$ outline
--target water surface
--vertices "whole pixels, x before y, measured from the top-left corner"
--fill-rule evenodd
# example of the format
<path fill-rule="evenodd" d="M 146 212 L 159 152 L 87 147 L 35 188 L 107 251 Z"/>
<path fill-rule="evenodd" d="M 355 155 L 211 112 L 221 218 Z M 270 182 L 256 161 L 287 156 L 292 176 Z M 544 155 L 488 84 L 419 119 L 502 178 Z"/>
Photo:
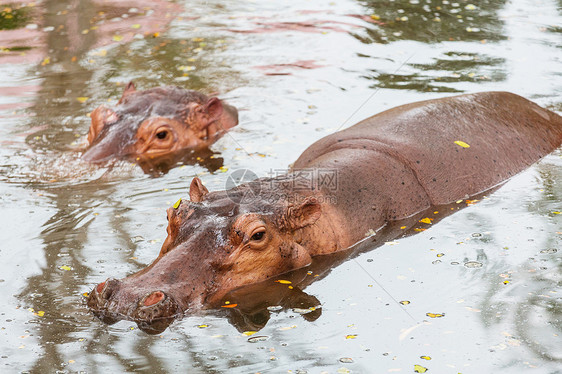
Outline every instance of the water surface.
<path fill-rule="evenodd" d="M 303 291 L 322 306 L 312 319 L 290 308 L 271 312 L 263 328 L 254 335 L 243 334 L 223 312 L 200 314 L 175 322 L 161 335 L 148 335 L 128 321 L 106 326 L 88 312 L 81 295 L 108 277 L 124 277 L 154 260 L 165 237 L 165 209 L 186 194 L 190 180 L 198 175 L 210 190 L 224 188 L 229 172 L 246 167 L 262 177 L 285 170 L 311 142 L 376 113 L 407 102 L 487 90 L 508 90 L 562 113 L 562 2 L 551 0 L 441 1 L 437 0 L 381 1 L 149 1 L 43 1 L 32 3 L 20 1 L 3 2 L 0 18 L 0 230 L 0 296 L 0 367 L 3 372 L 117 372 L 132 371 L 210 373 L 299 372 L 358 373 L 413 372 L 417 364 L 434 373 L 560 373 L 562 364 L 562 264 L 561 260 L 562 162 L 560 150 L 511 180 L 499 190 L 417 234 L 391 242 L 342 262 Z M 115 102 L 130 79 L 141 89 L 161 85 L 177 85 L 219 95 L 240 109 L 240 125 L 211 147 L 223 167 L 212 171 L 204 161 L 178 167 L 162 175 L 145 174 L 138 166 L 124 161 L 108 168 L 85 164 L 76 150 L 89 128 L 88 113 L 102 103 Z"/>

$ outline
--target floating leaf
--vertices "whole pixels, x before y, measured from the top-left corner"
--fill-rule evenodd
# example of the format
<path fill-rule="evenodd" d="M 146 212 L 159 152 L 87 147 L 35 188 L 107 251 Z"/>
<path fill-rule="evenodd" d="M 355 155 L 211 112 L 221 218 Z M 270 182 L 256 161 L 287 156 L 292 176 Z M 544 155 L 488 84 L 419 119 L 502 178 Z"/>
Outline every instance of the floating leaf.
<path fill-rule="evenodd" d="M 480 262 L 476 261 L 468 261 L 464 263 L 464 266 L 468 268 L 480 268 L 484 265 Z"/>
<path fill-rule="evenodd" d="M 237 306 L 239 304 L 225 304 L 227 305 L 223 305 L 220 307 L 227 308 L 233 308 Z"/>
<path fill-rule="evenodd" d="M 197 327 L 203 329 L 201 328 L 205 328 L 209 327 L 209 325 L 203 324 L 202 325 L 198 325 Z"/>
<path fill-rule="evenodd" d="M 407 300 L 403 300 L 403 301 L 398 302 L 403 305 L 407 305 L 411 303 L 411 302 Z"/>
<path fill-rule="evenodd" d="M 123 36 L 119 35 L 114 35 L 113 37 L 113 41 L 119 42 L 120 41 L 123 39 Z"/>
<path fill-rule="evenodd" d="M 73 269 L 69 266 L 65 265 L 61 266 L 60 265 L 59 269 L 67 271 L 71 271 Z"/>
<path fill-rule="evenodd" d="M 432 224 L 432 220 L 434 219 L 430 218 L 426 217 L 427 218 L 424 218 L 420 220 L 419 221 L 419 222 L 428 224 Z"/>
<path fill-rule="evenodd" d="M 250 336 L 258 332 L 256 331 L 244 331 L 242 334 L 246 336 Z"/>
<path fill-rule="evenodd" d="M 50 63 L 50 58 L 48 57 L 46 57 L 41 63 L 42 66 L 44 66 Z"/>
<path fill-rule="evenodd" d="M 283 284 L 290 284 L 293 282 L 286 280 L 277 280 L 274 282 L 276 282 Z"/>
<path fill-rule="evenodd" d="M 443 314 L 437 313 L 426 313 L 426 317 L 427 316 L 431 318 L 440 318 L 445 316 L 444 312 Z"/>
<path fill-rule="evenodd" d="M 402 230 L 406 229 L 406 226 L 401 226 L 400 229 Z"/>
<path fill-rule="evenodd" d="M 36 314 L 37 316 L 42 317 L 46 314 L 45 313 L 44 311 L 38 311 Z"/>
<path fill-rule="evenodd" d="M 176 209 L 180 206 L 182 199 L 180 198 L 175 204 L 174 202 L 173 208 Z"/>
<path fill-rule="evenodd" d="M 427 360 L 431 360 L 431 357 L 427 356 L 420 356 L 421 359 Z"/>
<path fill-rule="evenodd" d="M 87 97 L 79 97 L 75 98 L 81 103 L 87 102 L 86 101 L 90 98 Z"/>
<path fill-rule="evenodd" d="M 414 365 L 414 372 L 419 373 L 424 373 L 428 371 L 428 369 L 420 365 L 416 365 L 418 364 Z"/>
<path fill-rule="evenodd" d="M 94 53 L 92 53 L 93 56 L 97 56 L 104 57 L 107 55 L 107 51 L 106 49 L 102 49 Z"/>
<path fill-rule="evenodd" d="M 297 326 L 295 325 L 291 325 L 293 326 L 288 326 L 279 328 L 280 331 L 284 331 L 296 328 Z"/>
<path fill-rule="evenodd" d="M 347 335 L 346 334 L 345 339 L 356 339 L 358 335 L 356 334 L 349 334 L 351 335 Z"/>
<path fill-rule="evenodd" d="M 464 148 L 469 148 L 470 146 L 470 145 L 462 141 L 458 140 L 454 142 L 456 144 Z"/>
<path fill-rule="evenodd" d="M 136 29 L 140 29 L 141 27 L 141 25 L 139 24 L 134 24 L 130 26 L 132 27 L 130 28 Z"/>
<path fill-rule="evenodd" d="M 196 67 L 194 66 L 188 66 L 182 65 L 177 67 L 177 70 L 182 71 L 192 71 L 196 69 Z"/>

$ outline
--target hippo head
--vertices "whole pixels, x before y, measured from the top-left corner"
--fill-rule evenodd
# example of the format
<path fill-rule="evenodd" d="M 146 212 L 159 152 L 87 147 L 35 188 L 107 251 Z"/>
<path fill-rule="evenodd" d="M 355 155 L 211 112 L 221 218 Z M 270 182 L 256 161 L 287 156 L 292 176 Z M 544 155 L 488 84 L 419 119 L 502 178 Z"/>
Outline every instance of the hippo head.
<path fill-rule="evenodd" d="M 209 192 L 196 177 L 190 187 L 190 201 L 182 201 L 167 210 L 168 222 L 167 237 L 157 258 L 146 268 L 121 280 L 109 279 L 95 287 L 88 297 L 88 305 L 97 316 L 151 322 L 179 315 L 203 307 L 215 307 L 219 305 L 223 296 L 238 287 L 256 283 L 289 271 L 307 266 L 311 261 L 310 249 L 313 236 L 324 237 L 330 242 L 329 228 L 322 216 L 323 206 L 315 195 L 301 195 L 289 199 L 281 194 L 275 195 L 262 178 L 227 191 Z M 255 193 L 259 192 L 250 202 L 243 202 L 249 193 Z"/>
<path fill-rule="evenodd" d="M 134 85 L 131 81 L 125 89 L 123 95 L 115 107 L 98 106 L 91 114 L 91 124 L 87 138 L 88 147 L 82 157 L 89 162 L 101 162 L 113 158 L 133 157 L 138 159 L 159 157 L 176 153 L 188 149 L 200 149 L 209 146 L 228 130 L 238 124 L 238 115 L 236 109 L 215 97 L 210 98 L 198 92 L 177 87 L 159 87 L 141 91 L 136 90 Z"/>

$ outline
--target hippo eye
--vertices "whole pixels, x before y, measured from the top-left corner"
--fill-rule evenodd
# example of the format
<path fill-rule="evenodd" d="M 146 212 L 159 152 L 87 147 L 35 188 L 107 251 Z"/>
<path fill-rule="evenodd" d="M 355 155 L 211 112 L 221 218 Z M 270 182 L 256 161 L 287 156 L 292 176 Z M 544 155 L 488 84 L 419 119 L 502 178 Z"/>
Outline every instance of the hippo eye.
<path fill-rule="evenodd" d="M 265 231 L 261 231 L 254 233 L 251 238 L 252 241 L 259 241 L 263 239 L 265 234 Z"/>
<path fill-rule="evenodd" d="M 156 133 L 156 137 L 161 140 L 165 139 L 167 136 L 168 132 L 164 130 L 162 131 L 160 131 Z"/>

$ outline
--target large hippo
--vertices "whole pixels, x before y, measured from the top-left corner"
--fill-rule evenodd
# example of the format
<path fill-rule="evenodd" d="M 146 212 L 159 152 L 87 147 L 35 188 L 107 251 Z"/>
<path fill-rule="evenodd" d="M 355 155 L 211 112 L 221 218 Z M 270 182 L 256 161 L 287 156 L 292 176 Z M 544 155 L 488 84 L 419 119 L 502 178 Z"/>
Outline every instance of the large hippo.
<path fill-rule="evenodd" d="M 313 257 L 342 251 L 400 220 L 406 219 L 425 209 L 467 198 L 494 188 L 560 146 L 562 142 L 562 117 L 519 96 L 504 92 L 486 92 L 407 104 L 378 114 L 351 127 L 323 138 L 304 151 L 288 174 L 272 178 L 261 178 L 226 191 L 209 192 L 196 177 L 192 180 L 189 192 L 190 199 L 168 209 L 168 235 L 157 258 L 146 268 L 121 280 L 109 279 L 97 285 L 89 295 L 88 305 L 98 316 L 124 318 L 149 323 L 179 315 L 202 306 L 213 307 L 218 305 L 225 294 L 239 287 L 256 283 L 292 270 L 309 266 Z"/>
<path fill-rule="evenodd" d="M 114 109 L 101 105 L 91 113 L 91 124 L 87 138 L 88 148 L 82 156 L 87 161 L 98 162 L 113 158 L 133 157 L 141 160 L 167 156 L 178 153 L 183 150 L 204 149 L 213 143 L 229 129 L 238 124 L 238 115 L 236 109 L 215 97 L 209 97 L 196 91 L 175 87 L 160 87 L 137 91 L 131 81 L 126 87 L 121 98 Z"/>

